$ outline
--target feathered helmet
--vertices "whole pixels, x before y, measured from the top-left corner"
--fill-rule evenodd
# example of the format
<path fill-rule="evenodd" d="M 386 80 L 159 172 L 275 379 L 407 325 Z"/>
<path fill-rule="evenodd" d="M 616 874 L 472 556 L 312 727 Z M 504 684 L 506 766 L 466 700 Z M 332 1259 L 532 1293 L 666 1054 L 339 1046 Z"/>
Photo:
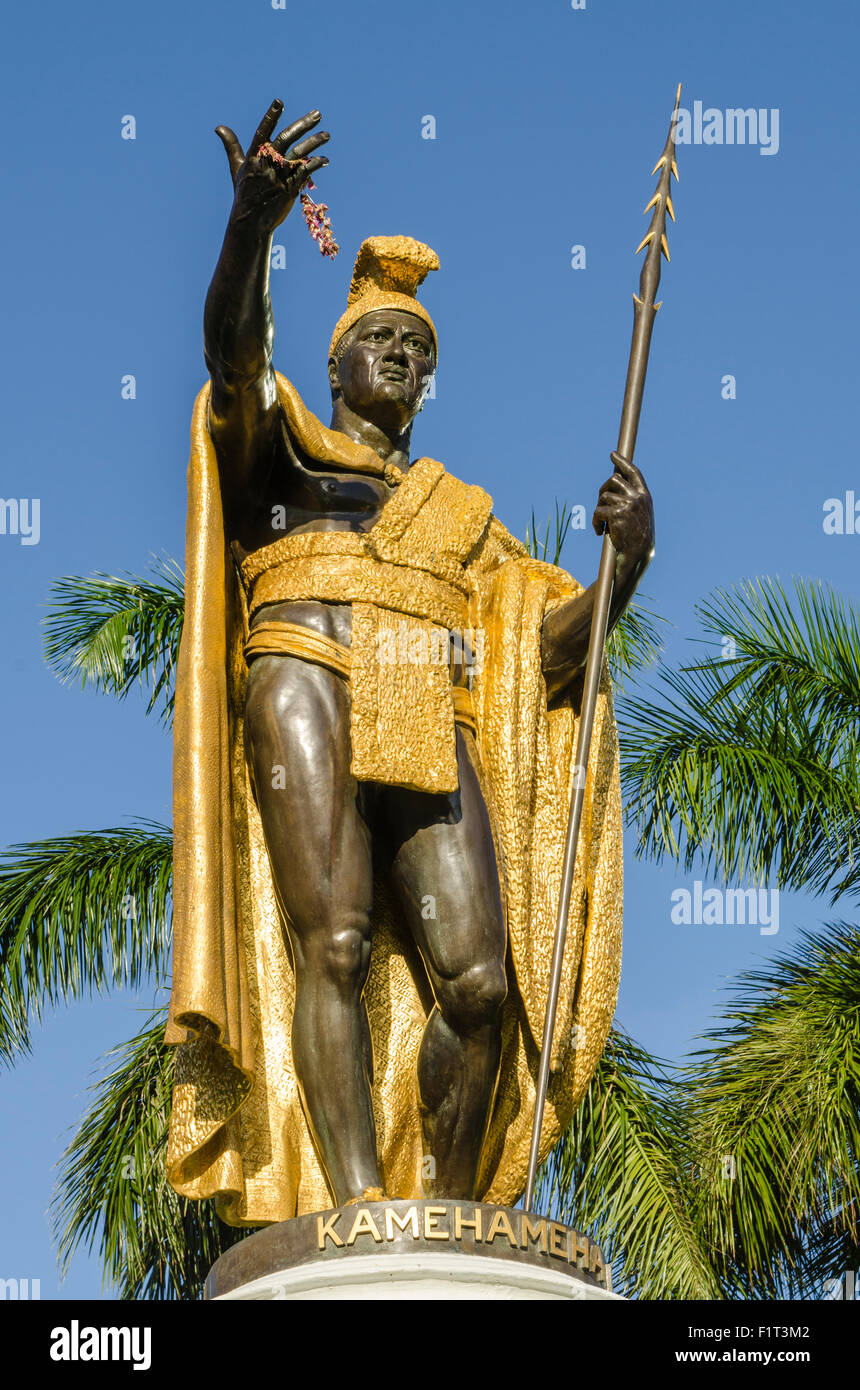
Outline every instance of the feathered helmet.
<path fill-rule="evenodd" d="M 418 316 L 430 330 L 438 360 L 438 345 L 435 327 L 427 310 L 415 297 L 415 292 L 430 271 L 438 270 L 440 264 L 438 256 L 429 246 L 405 236 L 371 237 L 362 243 L 355 262 L 346 310 L 335 326 L 329 350 L 330 356 L 343 334 L 368 312 L 380 309 L 399 309 Z"/>

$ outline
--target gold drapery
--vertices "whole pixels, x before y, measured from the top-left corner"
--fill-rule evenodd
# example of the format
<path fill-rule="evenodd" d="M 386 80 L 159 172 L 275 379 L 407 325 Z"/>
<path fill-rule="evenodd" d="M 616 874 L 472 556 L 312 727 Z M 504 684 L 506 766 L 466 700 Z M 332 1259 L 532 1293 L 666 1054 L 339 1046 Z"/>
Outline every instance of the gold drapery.
<path fill-rule="evenodd" d="M 208 430 L 208 385 L 197 398 L 192 424 L 186 563 L 186 611 L 177 677 L 174 735 L 174 973 L 167 1041 L 176 1046 L 176 1068 L 167 1162 L 170 1184 L 185 1197 L 217 1199 L 220 1215 L 233 1225 L 262 1225 L 333 1204 L 298 1098 L 290 1036 L 295 983 L 243 746 L 244 657 L 253 582 L 241 583 L 225 540 L 216 454 Z M 541 626 L 546 612 L 582 590 L 559 568 L 533 560 L 492 515 L 480 489 L 465 487 L 432 460 L 416 462 L 370 533 L 373 562 L 413 571 L 418 590 L 441 569 L 462 584 L 469 626 L 484 633 L 483 659 L 472 684 L 477 736 L 464 734 L 490 810 L 509 936 L 509 996 L 504 1007 L 501 1075 L 480 1167 L 478 1197 L 510 1205 L 523 1190 L 558 892 L 577 723 L 573 696 L 547 706 L 540 661 Z M 573 893 L 541 1154 L 557 1140 L 594 1073 L 614 1011 L 620 969 L 622 864 L 617 741 L 608 673 L 603 670 Z M 385 1190 L 393 1197 L 421 1196 L 422 1149 L 415 1066 L 430 997 L 419 955 L 403 934 L 385 881 L 374 883 L 371 966 L 365 995 L 374 1048 L 374 1109 Z M 279 397 L 290 428 L 311 459 L 382 474 L 382 460 L 314 418 L 289 383 L 278 377 Z M 402 750 L 397 708 L 378 708 L 377 746 Z M 386 621 L 402 616 L 377 588 L 367 606 Z M 427 492 L 416 508 L 416 484 Z"/>

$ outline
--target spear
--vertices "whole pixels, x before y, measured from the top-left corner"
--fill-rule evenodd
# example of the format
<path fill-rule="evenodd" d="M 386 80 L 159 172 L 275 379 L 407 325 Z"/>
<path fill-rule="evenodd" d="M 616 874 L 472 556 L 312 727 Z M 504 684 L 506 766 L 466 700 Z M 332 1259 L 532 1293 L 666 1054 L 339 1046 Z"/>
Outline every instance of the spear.
<path fill-rule="evenodd" d="M 617 553 L 607 531 L 604 535 L 594 600 L 575 759 L 573 786 L 563 863 L 561 887 L 540 1058 L 524 1208 L 531 1213 L 542 1128 L 572 888 L 599 682 L 603 664 L 607 628 L 615 576 Z M 671 175 L 678 179 L 674 140 L 681 90 L 679 83 L 665 148 L 652 173 L 661 172 L 656 192 L 644 211 L 654 209 L 649 229 L 636 251 L 647 248 L 641 271 L 638 296 L 634 293 L 634 323 L 616 453 L 629 461 L 633 459 L 647 369 L 653 325 L 660 303 L 654 303 L 661 272 L 661 254 L 670 260 L 666 235 L 666 214 L 675 219 L 670 193 Z"/>

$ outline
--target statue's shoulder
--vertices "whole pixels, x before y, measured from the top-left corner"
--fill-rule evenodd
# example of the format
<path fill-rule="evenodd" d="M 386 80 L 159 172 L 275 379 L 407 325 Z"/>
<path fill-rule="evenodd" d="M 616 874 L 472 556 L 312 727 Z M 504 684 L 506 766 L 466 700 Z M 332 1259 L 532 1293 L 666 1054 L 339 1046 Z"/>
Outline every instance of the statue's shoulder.
<path fill-rule="evenodd" d="M 464 482 L 445 469 L 439 477 L 436 487 L 435 505 L 443 514 L 447 514 L 462 534 L 464 544 L 468 538 L 470 549 L 478 542 L 492 522 L 493 499 L 482 487 Z"/>
<path fill-rule="evenodd" d="M 469 567 L 476 577 L 490 574 L 511 561 L 525 581 L 539 583 L 543 586 L 546 603 L 550 608 L 567 599 L 579 596 L 583 591 L 583 585 L 561 567 L 533 556 L 526 545 L 512 534 L 495 515 L 491 515 L 484 533 L 469 560 Z"/>
<path fill-rule="evenodd" d="M 490 512 L 485 525 L 472 553 L 469 558 L 469 566 L 477 573 L 492 571 L 509 560 L 525 560 L 529 559 L 527 547 L 509 532 L 497 517 Z"/>
<path fill-rule="evenodd" d="M 423 553 L 463 565 L 479 543 L 489 523 L 492 511 L 492 498 L 480 487 L 465 483 L 447 471 L 442 463 L 429 457 L 420 457 L 404 472 L 393 497 L 386 505 L 371 533 L 377 546 L 381 543 L 405 545 Z"/>
<path fill-rule="evenodd" d="M 325 426 L 306 405 L 294 385 L 281 374 L 276 372 L 275 377 L 284 429 L 295 446 L 312 462 L 361 474 L 369 474 L 380 477 L 385 475 L 386 465 L 372 447 L 358 443 L 343 433 Z"/>

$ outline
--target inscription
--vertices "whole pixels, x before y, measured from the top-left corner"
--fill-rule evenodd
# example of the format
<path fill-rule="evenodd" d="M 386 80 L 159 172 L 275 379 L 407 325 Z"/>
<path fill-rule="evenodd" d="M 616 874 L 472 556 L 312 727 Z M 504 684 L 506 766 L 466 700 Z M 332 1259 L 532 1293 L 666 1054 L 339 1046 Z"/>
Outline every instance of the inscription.
<path fill-rule="evenodd" d="M 513 1249 L 542 1253 L 587 1272 L 606 1288 L 607 1274 L 601 1249 L 586 1236 L 557 1222 L 506 1209 L 476 1206 L 473 1210 L 454 1203 L 423 1205 L 423 1216 L 416 1203 L 401 1213 L 391 1206 L 376 1204 L 375 1210 L 361 1206 L 317 1216 L 317 1246 L 321 1252 L 330 1246 L 338 1249 L 382 1244 L 407 1236 L 414 1241 L 460 1241 L 465 1234 L 471 1235 L 476 1245 L 490 1246 L 500 1242 Z"/>

